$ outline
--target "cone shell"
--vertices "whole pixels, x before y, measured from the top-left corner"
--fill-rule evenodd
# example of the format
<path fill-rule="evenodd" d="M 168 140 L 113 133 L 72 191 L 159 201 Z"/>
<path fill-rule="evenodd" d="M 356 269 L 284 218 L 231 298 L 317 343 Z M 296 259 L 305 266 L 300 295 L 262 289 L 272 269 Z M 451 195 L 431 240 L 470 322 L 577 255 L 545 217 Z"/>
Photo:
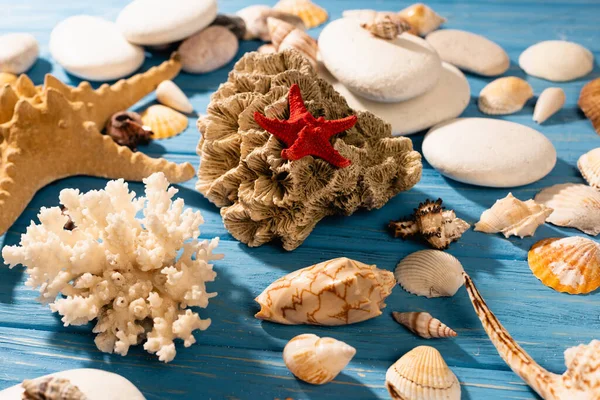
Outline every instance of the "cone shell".
<path fill-rule="evenodd" d="M 317 42 L 305 32 L 284 21 L 273 18 L 268 18 L 267 21 L 273 45 L 277 50 L 279 52 L 288 49 L 293 49 L 301 53 L 304 57 L 308 59 L 315 69 L 317 65 L 317 53 L 318 49 Z"/>
<path fill-rule="evenodd" d="M 386 40 L 392 40 L 402 33 L 410 30 L 411 28 L 409 24 L 402 22 L 398 22 L 386 17 L 386 18 L 370 23 L 364 23 L 360 26 L 367 30 L 374 36 Z"/>
<path fill-rule="evenodd" d="M 392 399 L 403 400 L 459 400 L 461 396 L 460 385 L 457 378 L 447 365 L 441 355 L 435 348 L 427 346 L 419 346 L 407 353 L 388 369 L 386 375 L 386 386 Z"/>
<path fill-rule="evenodd" d="M 491 82 L 482 89 L 479 96 L 478 103 L 479 110 L 484 113 L 490 115 L 505 115 L 515 113 L 522 109 L 525 104 L 533 95 L 533 90 L 529 84 L 523 79 L 516 77 L 502 77 Z"/>
<path fill-rule="evenodd" d="M 87 398 L 80 390 L 77 386 L 73 385 L 68 379 L 54 377 L 39 378 L 41 379 L 27 380 L 23 381 L 22 385 L 24 389 L 23 398 L 25 400 L 29 399 L 34 400 L 86 400 Z"/>
<path fill-rule="evenodd" d="M 441 338 L 456 337 L 457 333 L 446 325 L 426 312 L 393 312 L 392 314 L 394 319 L 400 324 L 404 326 L 417 335 L 425 339 L 436 338 Z"/>
<path fill-rule="evenodd" d="M 161 105 L 152 105 L 142 113 L 141 117 L 144 125 L 148 127 L 153 133 L 153 139 L 164 139 L 172 137 L 184 131 L 188 125 L 188 118 L 184 115 L 168 107 Z"/>
<path fill-rule="evenodd" d="M 462 274 L 464 270 L 460 261 L 450 254 L 437 250 L 422 250 L 411 254 L 404 258 L 397 266 L 394 274 L 398 282 L 404 290 L 410 293 L 430 298 L 432 297 L 453 296 L 463 284 L 463 279 Z"/>
<path fill-rule="evenodd" d="M 533 274 L 547 286 L 561 292 L 566 292 L 570 294 L 577 294 L 588 293 L 600 287 L 600 245 L 588 238 L 575 236 L 573 237 L 544 239 L 536 243 L 528 253 L 528 262 Z"/>
<path fill-rule="evenodd" d="M 158 101 L 162 104 L 175 110 L 185 113 L 193 113 L 193 106 L 187 97 L 179 87 L 174 82 L 167 80 L 159 84 L 156 90 L 156 96 Z"/>
<path fill-rule="evenodd" d="M 586 185 L 569 183 L 556 185 L 543 190 L 535 196 L 535 201 L 542 204 L 546 205 L 554 210 L 546 221 L 559 226 L 575 228 L 589 235 L 598 235 L 600 232 L 600 192 L 593 188 Z"/>
<path fill-rule="evenodd" d="M 332 381 L 347 365 L 357 352 L 354 348 L 341 341 L 327 337 L 321 338 L 313 334 L 302 334 L 291 339 L 286 345 L 283 351 L 283 359 L 288 369 L 299 379 L 305 382 L 316 385 L 321 385 Z"/>
<path fill-rule="evenodd" d="M 596 148 L 581 156 L 578 161 L 578 167 L 582 175 L 589 185 L 597 189 L 600 189 L 600 148 Z"/>
<path fill-rule="evenodd" d="M 400 11 L 398 14 L 416 30 L 418 35 L 424 36 L 440 27 L 447 20 L 438 14 L 428 6 L 421 3 L 416 3 Z"/>
<path fill-rule="evenodd" d="M 417 35 L 417 30 L 413 26 L 409 24 L 407 20 L 401 17 L 398 13 L 389 11 L 378 11 L 370 9 L 358 9 L 354 10 L 347 10 L 342 13 L 344 18 L 354 19 L 363 24 L 374 24 L 388 19 L 402 27 L 409 33 Z"/>
<path fill-rule="evenodd" d="M 514 235 L 522 238 L 526 236 L 533 236 L 538 226 L 542 225 L 553 210 L 545 205 L 539 204 L 532 200 L 528 200 L 524 202 L 516 198 L 510 193 L 504 198 L 496 201 L 493 207 L 483 212 L 479 222 L 475 224 L 474 230 L 487 233 L 503 233 L 506 238 Z"/>
<path fill-rule="evenodd" d="M 305 26 L 309 29 L 320 25 L 327 21 L 328 17 L 328 14 L 326 10 L 309 0 L 280 0 L 273 8 L 277 10 L 295 15 L 301 18 Z"/>
<path fill-rule="evenodd" d="M 566 101 L 566 96 L 564 90 L 556 87 L 552 87 L 544 90 L 540 95 L 536 103 L 533 115 L 533 119 L 536 123 L 541 124 L 561 109 Z"/>
<path fill-rule="evenodd" d="M 578 105 L 580 108 L 591 122 L 596 132 L 600 135 L 600 78 L 597 78 L 586 84 L 582 89 L 579 96 Z"/>
<path fill-rule="evenodd" d="M 13 84 L 17 79 L 17 75 L 11 73 L 5 72 L 0 72 L 0 87 L 1 87 L 7 84 Z"/>

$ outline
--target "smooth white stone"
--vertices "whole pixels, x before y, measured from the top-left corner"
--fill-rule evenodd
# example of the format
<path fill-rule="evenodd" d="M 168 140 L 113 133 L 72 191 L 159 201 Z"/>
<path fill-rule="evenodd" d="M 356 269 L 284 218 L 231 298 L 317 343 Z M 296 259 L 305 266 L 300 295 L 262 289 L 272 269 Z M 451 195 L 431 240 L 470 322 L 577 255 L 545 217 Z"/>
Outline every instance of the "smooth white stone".
<path fill-rule="evenodd" d="M 461 30 L 446 29 L 435 31 L 427 35 L 426 40 L 438 53 L 443 61 L 447 62 L 465 71 L 474 73 L 485 76 L 495 76 L 500 75 L 507 71 L 510 65 L 510 60 L 508 55 L 499 45 L 483 36 Z"/>
<path fill-rule="evenodd" d="M 10 34 L 0 35 L 0 72 L 5 72 L 15 74 L 20 74 L 25 72 L 31 68 L 38 58 L 39 52 L 39 46 L 37 41 L 33 35 L 26 33 L 12 33 Z"/>
<path fill-rule="evenodd" d="M 351 108 L 356 110 L 369 111 L 391 124 L 393 135 L 408 135 L 428 128 L 441 122 L 458 117 L 468 105 L 470 100 L 470 87 L 464 75 L 456 67 L 444 62 L 441 76 L 434 88 L 424 94 L 409 100 L 397 103 L 381 103 L 362 98 L 354 94 L 338 81 L 321 65 L 319 71 L 320 75 L 331 84 L 346 100 Z"/>
<path fill-rule="evenodd" d="M 470 184 L 491 187 L 511 187 L 529 184 L 543 178 L 552 170 L 556 163 L 556 151 L 553 145 L 544 135 L 529 127 L 505 120 L 481 118 L 460 118 L 434 126 L 425 136 L 422 147 L 423 155 L 430 164 L 443 175 L 458 181 Z"/>
<path fill-rule="evenodd" d="M 573 80 L 584 76 L 592 71 L 594 63 L 594 56 L 588 49 L 576 43 L 565 41 L 553 40 L 540 42 L 529 47 L 519 56 L 519 65 L 529 75 L 552 81 L 560 82 Z"/>
<path fill-rule="evenodd" d="M 121 11 L 117 19 L 117 24 L 126 39 L 133 43 L 141 45 L 161 45 L 181 40 L 186 38 L 208 26 L 217 16 L 217 0 L 134 0 Z"/>
<path fill-rule="evenodd" d="M 323 29 L 318 41 L 321 59 L 333 76 L 355 94 L 374 101 L 385 102 L 397 102 L 407 100 L 427 92 L 435 86 L 441 74 L 441 61 L 436 51 L 424 40 L 416 36 L 405 33 L 390 41 L 374 37 L 370 32 L 360 26 L 358 19 L 343 18 L 332 22 Z"/>
<path fill-rule="evenodd" d="M 539 96 L 534 109 L 533 119 L 536 123 L 541 124 L 561 109 L 566 101 L 566 96 L 564 91 L 562 88 L 552 87 L 544 90 Z"/>
<path fill-rule="evenodd" d="M 141 47 L 133 45 L 126 40 L 114 23 L 95 16 L 80 15 L 67 18 L 58 24 L 51 33 L 49 46 L 52 56 L 62 67 L 75 76 L 88 80 L 99 81 L 119 79 L 132 73 L 138 69 L 144 61 L 144 52 Z"/>

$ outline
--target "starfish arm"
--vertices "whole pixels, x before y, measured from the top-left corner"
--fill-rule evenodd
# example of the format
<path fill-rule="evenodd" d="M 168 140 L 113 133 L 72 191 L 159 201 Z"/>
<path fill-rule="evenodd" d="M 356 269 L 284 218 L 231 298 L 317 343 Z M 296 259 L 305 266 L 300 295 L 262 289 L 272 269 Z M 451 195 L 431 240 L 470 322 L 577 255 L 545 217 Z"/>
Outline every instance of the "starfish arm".
<path fill-rule="evenodd" d="M 266 117 L 259 112 L 254 112 L 254 118 L 258 125 L 282 141 L 288 146 L 291 146 L 297 138 L 297 128 L 292 124 L 287 123 L 287 121 L 282 121 L 275 119 L 271 119 Z"/>
<path fill-rule="evenodd" d="M 291 160 L 298 160 L 309 155 L 319 157 L 337 167 L 344 168 L 350 165 L 351 161 L 345 158 L 336 150 L 332 146 L 328 139 L 314 135 L 305 128 L 300 132 L 298 140 L 294 144 L 294 145 L 282 151 L 283 158 Z"/>
<path fill-rule="evenodd" d="M 309 113 L 304 103 L 299 86 L 297 84 L 293 84 L 290 88 L 288 95 L 288 102 L 289 106 L 290 118 L 288 119 L 295 119 L 299 118 L 302 114 Z"/>
<path fill-rule="evenodd" d="M 7 122 L 13 117 L 14 109 L 19 99 L 17 95 L 11 86 L 5 85 L 4 87 L 0 87 L 0 124 Z"/>
<path fill-rule="evenodd" d="M 336 120 L 327 120 L 320 123 L 323 127 L 325 129 L 328 131 L 329 137 L 333 136 L 354 126 L 357 121 L 357 117 L 354 115 L 348 117 Z"/>

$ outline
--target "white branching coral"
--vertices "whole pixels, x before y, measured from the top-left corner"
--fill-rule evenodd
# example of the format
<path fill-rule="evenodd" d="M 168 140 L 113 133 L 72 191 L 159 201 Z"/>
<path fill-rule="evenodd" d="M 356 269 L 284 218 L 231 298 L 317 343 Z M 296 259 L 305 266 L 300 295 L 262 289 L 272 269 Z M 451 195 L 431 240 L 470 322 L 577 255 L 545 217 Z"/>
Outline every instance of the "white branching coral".
<path fill-rule="evenodd" d="M 203 320 L 188 307 L 207 307 L 209 300 L 217 293 L 207 293 L 205 284 L 214 280 L 216 275 L 210 262 L 223 257 L 212 253 L 218 244 L 218 239 L 197 241 L 203 221 L 200 211 L 184 210 L 184 199 L 171 200 L 179 190 L 172 188 L 163 173 L 156 173 L 144 180 L 146 197 L 137 198 L 123 180 L 109 181 L 105 189 L 81 194 L 78 190 L 66 189 L 60 193 L 60 201 L 75 224 L 75 229 L 71 231 L 63 229 L 69 217 L 62 214 L 60 207 L 42 208 L 39 214 L 40 224 L 32 223 L 22 236 L 20 246 L 6 246 L 2 253 L 5 261 L 11 268 L 18 264 L 24 265 L 29 276 L 26 285 L 40 289 L 40 301 L 50 303 L 50 308 L 61 315 L 64 325 L 82 325 L 97 318 L 93 332 L 98 334 L 95 339 L 96 346 L 104 352 L 126 355 L 130 346 L 138 344 L 146 338 L 144 349 L 151 353 L 156 353 L 161 361 L 170 362 L 176 355 L 174 339 L 182 339 L 186 348 L 195 343 L 194 330 L 206 330 L 210 324 L 210 319 Z M 136 218 L 136 214 L 142 210 L 144 218 Z"/>

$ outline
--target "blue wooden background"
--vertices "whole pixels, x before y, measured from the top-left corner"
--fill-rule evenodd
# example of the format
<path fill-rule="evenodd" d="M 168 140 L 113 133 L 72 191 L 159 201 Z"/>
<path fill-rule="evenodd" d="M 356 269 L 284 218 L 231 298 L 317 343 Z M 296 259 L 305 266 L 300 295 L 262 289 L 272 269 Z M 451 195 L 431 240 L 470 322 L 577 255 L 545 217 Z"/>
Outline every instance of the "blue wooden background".
<path fill-rule="evenodd" d="M 38 293 L 25 287 L 23 269 L 0 267 L 0 389 L 20 383 L 24 379 L 71 368 L 92 367 L 120 373 L 136 384 L 149 399 L 351 399 L 388 398 L 384 383 L 385 371 L 398 357 L 419 344 L 435 345 L 459 378 L 464 399 L 531 399 L 537 396 L 504 364 L 482 329 L 463 288 L 453 298 L 429 299 L 409 295 L 397 287 L 388 299 L 384 315 L 368 322 L 344 327 L 283 326 L 257 320 L 253 316 L 258 308 L 253 300 L 270 282 L 289 272 L 333 257 L 346 256 L 390 270 L 403 256 L 424 248 L 423 243 L 394 239 L 385 231 L 386 222 L 409 213 L 423 199 L 441 197 L 459 216 L 474 224 L 483 210 L 508 193 L 506 189 L 484 189 L 447 180 L 425 163 L 421 182 L 415 188 L 394 198 L 383 209 L 349 216 L 324 219 L 300 248 L 290 253 L 269 245 L 251 249 L 233 239 L 224 228 L 218 210 L 194 190 L 194 179 L 179 187 L 187 206 L 201 210 L 205 218 L 202 238 L 221 237 L 220 249 L 227 257 L 216 264 L 217 278 L 208 288 L 219 293 L 200 314 L 213 320 L 211 328 L 196 335 L 198 343 L 187 350 L 179 345 L 177 358 L 166 366 L 138 347 L 125 357 L 98 352 L 93 341 L 91 326 L 63 328 L 58 316 L 35 301 Z M 568 96 L 565 108 L 540 127 L 532 122 L 533 100 L 519 113 L 502 118 L 536 128 L 548 137 L 558 150 L 558 163 L 552 173 L 540 182 L 511 191 L 522 200 L 531 198 L 542 188 L 563 182 L 583 182 L 575 166 L 579 155 L 600 145 L 599 138 L 575 105 L 583 83 L 600 76 L 598 65 L 589 76 L 569 83 L 557 84 L 526 76 L 516 63 L 523 49 L 541 40 L 564 39 L 578 42 L 600 56 L 600 2 L 591 0 L 429 1 L 430 6 L 449 19 L 445 26 L 480 33 L 503 46 L 513 62 L 507 74 L 526 78 L 538 96 L 545 87 L 561 86 Z M 542 285 L 530 272 L 525 258 L 531 245 L 541 238 L 580 234 L 576 231 L 547 225 L 540 227 L 534 238 L 518 239 L 469 231 L 448 251 L 459 258 L 479 287 L 488 304 L 523 347 L 548 370 L 563 373 L 563 352 L 566 348 L 599 337 L 600 293 L 583 296 L 562 295 Z M 56 23 L 69 16 L 84 13 L 114 19 L 126 1 L 0 0 L 0 33 L 24 31 L 34 33 L 41 45 L 41 58 L 29 74 L 39 84 L 49 71 L 67 82 L 79 83 L 53 62 L 48 51 L 49 34 Z M 283 365 L 281 350 L 289 338 L 306 332 L 335 337 L 357 348 L 357 354 L 346 370 L 327 386 L 315 387 L 296 380 Z M 100 179 L 80 177 L 61 180 L 40 191 L 13 227 L 0 240 L 0 246 L 14 244 L 41 207 L 57 205 L 59 190 L 73 186 L 83 191 L 102 188 L 106 182 Z M 390 311 L 429 311 L 459 332 L 456 339 L 432 341 L 417 338 L 391 320 Z M 190 127 L 177 138 L 155 142 L 140 149 L 150 155 L 198 165 L 196 119 L 190 118 Z M 207 75 L 182 74 L 175 80 L 189 96 L 199 113 L 205 112 L 211 94 L 226 78 L 232 64 Z M 319 0 L 335 20 L 346 9 L 372 7 L 383 10 L 399 10 L 410 3 L 397 1 Z M 476 94 L 492 79 L 468 75 L 473 99 L 462 116 L 482 116 L 476 105 Z M 229 13 L 251 4 L 252 0 L 220 0 L 220 11 Z M 245 52 L 254 50 L 262 43 L 251 41 L 241 43 L 238 58 Z M 144 70 L 164 59 L 155 55 L 144 64 Z M 420 152 L 423 133 L 410 136 Z M 140 108 L 155 100 L 149 95 Z M 141 184 L 132 185 L 135 190 L 141 191 Z M 319 28 L 309 32 L 316 38 Z"/>

